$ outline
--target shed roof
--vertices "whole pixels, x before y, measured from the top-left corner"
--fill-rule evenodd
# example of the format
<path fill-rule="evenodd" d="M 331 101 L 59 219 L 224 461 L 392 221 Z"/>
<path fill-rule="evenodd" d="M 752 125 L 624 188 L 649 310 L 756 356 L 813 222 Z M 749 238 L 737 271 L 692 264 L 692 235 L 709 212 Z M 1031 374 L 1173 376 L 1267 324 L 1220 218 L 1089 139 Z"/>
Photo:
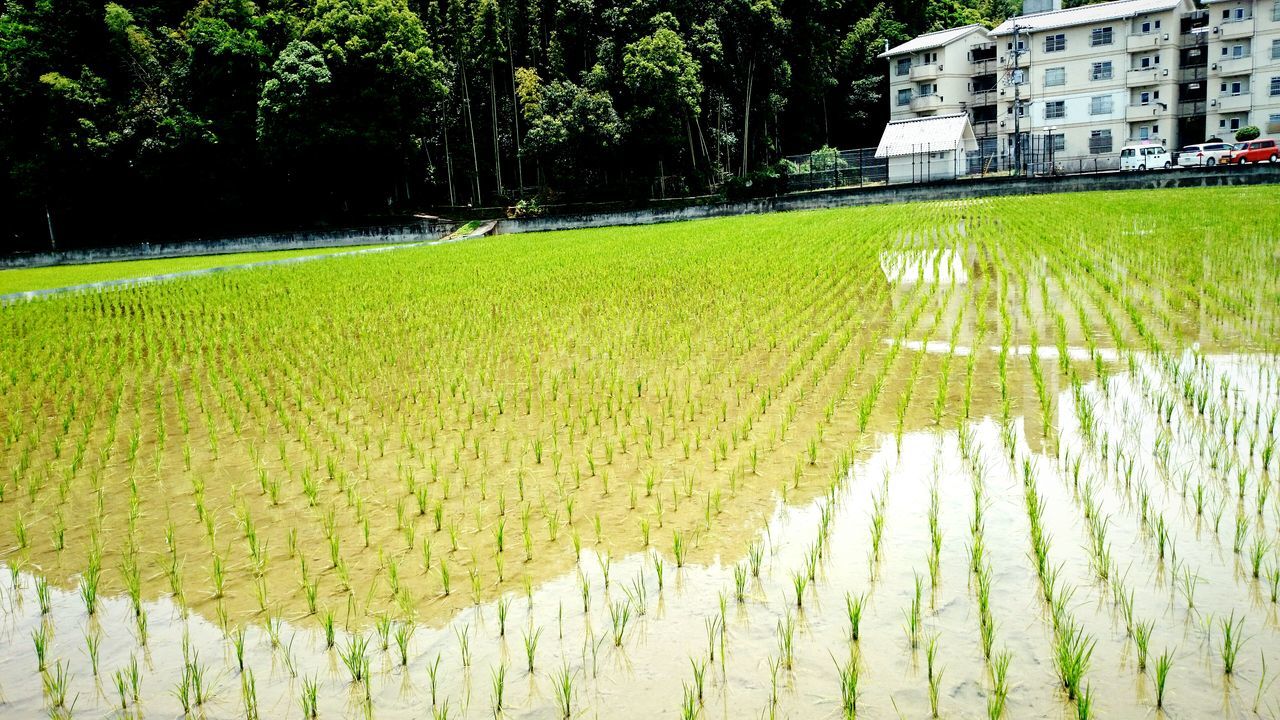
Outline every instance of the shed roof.
<path fill-rule="evenodd" d="M 876 158 L 894 157 L 925 152 L 939 152 L 956 150 L 958 145 L 966 150 L 974 150 L 978 146 L 967 113 L 957 114 L 934 116 L 895 121 L 886 124 L 881 140 L 875 154 Z"/>
<path fill-rule="evenodd" d="M 991 31 L 991 36 L 1012 35 L 1015 24 L 1025 32 L 1031 32 L 1121 19 L 1144 14 L 1169 11 L 1180 6 L 1184 0 L 1114 0 L 1110 2 L 1085 5 L 1067 9 L 1051 11 L 1009 18 Z"/>
<path fill-rule="evenodd" d="M 921 51 L 943 46 L 972 32 L 979 31 L 986 33 L 986 29 L 982 25 L 976 24 L 964 26 L 923 34 L 881 53 L 877 57 L 884 58 Z"/>

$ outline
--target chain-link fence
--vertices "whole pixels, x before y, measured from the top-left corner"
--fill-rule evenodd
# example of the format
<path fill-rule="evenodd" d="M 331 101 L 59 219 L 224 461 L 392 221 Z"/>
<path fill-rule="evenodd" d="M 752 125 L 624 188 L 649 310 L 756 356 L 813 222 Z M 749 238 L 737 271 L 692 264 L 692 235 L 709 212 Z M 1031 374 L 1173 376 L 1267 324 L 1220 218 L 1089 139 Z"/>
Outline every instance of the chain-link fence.
<path fill-rule="evenodd" d="M 975 150 L 961 147 L 943 152 L 923 145 L 919 151 L 889 159 L 875 157 L 876 148 L 841 150 L 826 148 L 806 154 L 786 156 L 785 193 L 880 184 L 905 184 L 971 177 L 1018 174 L 1029 176 L 1044 176 L 1111 172 L 1120 170 L 1118 153 L 1101 152 L 1080 156 L 1066 156 L 1061 149 L 1061 136 L 1029 135 L 1023 136 L 1019 159 L 1013 147 L 1005 147 L 994 142 L 981 142 Z"/>
<path fill-rule="evenodd" d="M 876 148 L 865 148 L 846 150 L 825 148 L 806 154 L 785 157 L 787 191 L 799 191 L 886 183 L 888 179 L 888 162 L 884 159 L 875 157 Z"/>

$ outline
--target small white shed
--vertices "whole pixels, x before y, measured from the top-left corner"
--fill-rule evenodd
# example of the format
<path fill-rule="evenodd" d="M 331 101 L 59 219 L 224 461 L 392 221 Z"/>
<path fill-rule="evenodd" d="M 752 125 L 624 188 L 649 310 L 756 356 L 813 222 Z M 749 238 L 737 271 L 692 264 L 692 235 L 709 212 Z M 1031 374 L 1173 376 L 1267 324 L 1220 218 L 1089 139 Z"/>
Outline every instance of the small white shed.
<path fill-rule="evenodd" d="M 887 159 L 889 183 L 920 182 L 951 179 L 968 174 L 968 154 L 977 151 L 977 143 L 967 113 L 950 114 L 893 121 L 887 124 L 874 157 Z"/>

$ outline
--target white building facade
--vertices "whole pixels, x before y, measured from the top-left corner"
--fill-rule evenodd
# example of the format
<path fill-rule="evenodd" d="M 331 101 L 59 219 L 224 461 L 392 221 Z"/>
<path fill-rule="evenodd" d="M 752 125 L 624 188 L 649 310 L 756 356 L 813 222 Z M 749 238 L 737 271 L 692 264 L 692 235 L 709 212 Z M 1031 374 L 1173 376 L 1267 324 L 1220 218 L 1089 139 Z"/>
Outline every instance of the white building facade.
<path fill-rule="evenodd" d="M 1113 155 L 1124 145 L 1146 141 L 1163 142 L 1173 148 L 1215 137 L 1231 140 L 1238 128 L 1255 124 L 1265 133 L 1280 132 L 1280 0 L 1210 0 L 1202 9 L 1192 0 L 1116 0 L 1104 3 L 1016 16 L 989 31 L 975 25 L 925 34 L 881 54 L 889 63 L 891 121 L 955 112 L 969 113 L 981 154 L 1011 155 L 1019 132 L 1025 144 L 1035 138 L 1058 158 L 1084 158 Z"/>

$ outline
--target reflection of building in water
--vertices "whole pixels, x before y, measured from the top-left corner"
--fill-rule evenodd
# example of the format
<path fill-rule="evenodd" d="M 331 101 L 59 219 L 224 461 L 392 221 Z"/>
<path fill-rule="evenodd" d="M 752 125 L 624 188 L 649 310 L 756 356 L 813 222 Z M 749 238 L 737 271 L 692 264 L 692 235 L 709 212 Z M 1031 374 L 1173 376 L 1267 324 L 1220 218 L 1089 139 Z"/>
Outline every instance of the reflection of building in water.
<path fill-rule="evenodd" d="M 957 247 L 932 250 L 884 252 L 880 254 L 880 266 L 887 281 L 893 284 L 905 285 L 918 284 L 967 284 L 968 278 L 963 255 Z"/>

